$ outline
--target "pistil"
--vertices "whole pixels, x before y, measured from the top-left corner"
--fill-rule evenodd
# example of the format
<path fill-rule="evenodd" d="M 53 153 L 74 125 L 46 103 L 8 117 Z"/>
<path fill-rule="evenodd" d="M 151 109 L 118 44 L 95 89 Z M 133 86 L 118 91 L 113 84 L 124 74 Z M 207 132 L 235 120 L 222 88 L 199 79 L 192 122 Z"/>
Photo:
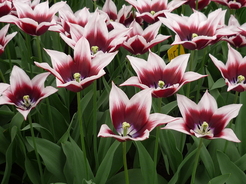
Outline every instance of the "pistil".
<path fill-rule="evenodd" d="M 126 122 L 123 122 L 122 124 L 123 132 L 123 136 L 127 136 L 128 129 L 130 128 L 130 124 Z"/>
<path fill-rule="evenodd" d="M 199 36 L 197 35 L 199 34 L 193 33 L 192 33 L 192 39 Z"/>
<path fill-rule="evenodd" d="M 22 105 L 27 109 L 31 106 L 31 101 L 29 95 L 25 95 L 24 94 L 23 99 Z"/>
<path fill-rule="evenodd" d="M 165 84 L 165 82 L 161 80 L 159 81 L 158 82 L 158 87 L 163 88 L 164 88 Z"/>
<path fill-rule="evenodd" d="M 246 78 L 242 75 L 239 75 L 237 78 L 237 83 L 244 83 L 245 79 Z"/>
<path fill-rule="evenodd" d="M 81 81 L 81 77 L 80 73 L 74 73 L 73 78 L 74 78 L 76 82 L 80 82 Z"/>
<path fill-rule="evenodd" d="M 202 124 L 203 125 L 199 125 L 197 133 L 204 135 L 210 134 L 211 132 L 210 131 L 209 124 L 208 123 L 204 121 Z"/>
<path fill-rule="evenodd" d="M 152 10 L 152 11 L 150 12 L 153 16 L 156 12 Z"/>
<path fill-rule="evenodd" d="M 96 54 L 98 52 L 99 48 L 98 46 L 92 46 L 91 48 L 92 54 Z"/>

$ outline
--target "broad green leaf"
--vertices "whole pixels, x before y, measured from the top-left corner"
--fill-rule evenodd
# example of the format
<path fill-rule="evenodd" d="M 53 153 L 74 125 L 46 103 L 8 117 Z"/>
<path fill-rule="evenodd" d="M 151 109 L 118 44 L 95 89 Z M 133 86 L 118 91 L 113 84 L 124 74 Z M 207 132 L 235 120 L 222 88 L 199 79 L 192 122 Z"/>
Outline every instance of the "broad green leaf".
<path fill-rule="evenodd" d="M 132 184 L 143 184 L 144 182 L 144 177 L 142 175 L 141 169 L 130 169 L 128 170 L 129 178 L 129 182 Z M 121 172 L 115 175 L 111 178 L 110 178 L 106 184 L 125 184 L 125 178 L 124 171 Z M 159 183 L 163 184 L 167 184 L 167 181 L 163 178 L 159 176 L 158 179 Z"/>
<path fill-rule="evenodd" d="M 210 90 L 211 90 L 224 87 L 226 84 L 224 78 L 221 78 L 217 80 L 213 85 Z"/>
<path fill-rule="evenodd" d="M 33 164 L 27 156 L 25 159 L 25 170 L 29 178 L 33 184 L 39 184 L 40 178 L 40 174 L 39 176 L 38 170 L 36 170 L 34 166 L 33 165 Z"/>
<path fill-rule="evenodd" d="M 235 163 L 242 171 L 245 171 L 246 169 L 246 154 L 243 155 L 243 156 L 238 159 Z"/>
<path fill-rule="evenodd" d="M 39 122 L 41 126 L 45 128 L 45 129 L 44 129 L 40 129 L 40 131 L 42 135 L 43 138 L 50 140 L 59 140 L 62 135 L 67 131 L 68 123 L 60 111 L 59 111 L 54 107 L 50 105 L 49 108 L 47 104 L 43 103 L 39 106 L 40 108 L 40 113 L 36 114 L 38 115 L 38 119 L 37 122 Z M 47 133 L 46 129 L 50 130 L 48 131 L 52 133 L 52 135 L 53 139 L 50 138 L 50 133 Z M 49 116 L 49 109 L 51 112 L 51 118 L 52 122 L 49 121 L 50 118 L 48 118 Z"/>
<path fill-rule="evenodd" d="M 235 132 L 238 137 L 241 141 L 241 143 L 239 145 L 239 150 L 241 154 L 242 155 L 246 154 L 246 136 L 245 132 L 246 128 L 245 118 L 246 106 L 246 93 L 241 92 L 240 95 L 239 103 L 244 105 L 241 108 L 239 113 L 236 119 L 235 128 Z"/>
<path fill-rule="evenodd" d="M 171 168 L 174 173 L 176 172 L 180 163 L 182 162 L 183 158 L 182 154 L 177 147 L 177 143 L 173 134 L 173 131 L 167 130 L 161 130 L 160 133 L 160 143 L 161 149 L 163 154 L 167 156 L 168 160 L 168 164 L 169 163 Z M 170 168 L 166 168 L 168 172 L 169 169 Z"/>
<path fill-rule="evenodd" d="M 4 172 L 2 182 L 1 180 L 1 184 L 8 184 L 9 182 L 9 178 L 11 174 L 12 167 L 13 161 L 13 152 L 14 142 L 11 142 L 11 143 L 6 151 L 6 163 Z"/>
<path fill-rule="evenodd" d="M 97 184 L 105 184 L 108 178 L 111 168 L 112 163 L 114 156 L 116 150 L 120 144 L 121 143 L 116 140 L 108 150 L 106 155 L 105 156 L 98 169 L 96 174 L 94 182 Z"/>
<path fill-rule="evenodd" d="M 215 176 L 215 170 L 214 163 L 212 159 L 210 154 L 204 144 L 203 144 L 201 148 L 200 155 L 200 157 L 211 179 L 212 178 Z M 195 138 L 197 137 L 192 137 L 194 141 L 196 141 L 198 147 L 199 141 L 201 139 Z"/>
<path fill-rule="evenodd" d="M 241 170 L 232 162 L 231 161 L 227 155 L 226 155 L 222 152 L 221 151 L 217 151 L 217 157 L 219 164 L 220 169 L 222 174 L 231 174 L 227 181 L 227 184 L 244 183 L 246 181 L 246 177 L 245 173 Z"/>
<path fill-rule="evenodd" d="M 139 156 L 139 160 L 142 174 L 144 179 L 144 183 L 148 184 L 151 183 L 157 183 L 157 175 L 154 163 L 148 152 L 142 144 L 141 142 L 137 141 L 135 142 L 134 142 L 137 148 Z"/>
<path fill-rule="evenodd" d="M 37 150 L 41 157 L 48 171 L 52 173 L 59 181 L 65 181 L 65 178 L 63 173 L 63 169 L 64 165 L 65 157 L 60 146 L 56 145 L 56 144 L 45 139 L 34 137 L 37 146 Z M 32 137 L 26 137 L 28 143 L 33 147 L 33 142 Z"/>
<path fill-rule="evenodd" d="M 24 118 L 18 111 L 12 119 L 8 126 L 10 127 L 14 127 L 15 126 L 19 128 L 17 129 L 21 129 L 22 124 L 24 120 Z"/>
<path fill-rule="evenodd" d="M 166 114 L 170 114 L 168 113 L 170 112 L 175 108 L 177 107 L 177 101 L 176 100 L 169 103 L 162 107 L 162 113 Z"/>
<path fill-rule="evenodd" d="M 191 177 L 192 168 L 193 170 L 194 160 L 194 156 L 197 150 L 196 149 L 194 150 L 187 155 L 180 164 L 177 170 L 170 181 L 169 182 L 168 184 L 181 184 L 185 183 L 187 179 L 188 179 L 190 175 Z M 182 180 L 183 182 L 179 181 Z"/>
<path fill-rule="evenodd" d="M 5 154 L 6 151 L 10 143 L 10 141 L 4 136 L 4 132 L 6 131 L 4 128 L 0 127 L 0 144 L 1 142 L 0 151 L 1 153 Z"/>
<path fill-rule="evenodd" d="M 37 129 L 38 130 L 43 129 L 47 131 L 49 133 L 51 133 L 49 130 L 37 123 L 32 123 L 33 128 Z M 29 130 L 30 128 L 30 124 L 28 124 L 28 125 L 21 129 L 21 131 Z"/>
<path fill-rule="evenodd" d="M 208 76 L 207 75 L 208 82 L 208 86 L 210 90 L 214 84 L 213 78 L 212 77 L 210 73 L 206 67 L 206 73 Z"/>
<path fill-rule="evenodd" d="M 15 144 L 15 139 L 17 131 L 17 127 L 15 126 L 10 130 L 11 132 L 11 144 L 10 142 L 9 146 L 6 151 L 6 163 L 4 172 L 2 182 L 1 180 L 1 184 L 8 184 L 9 182 L 9 180 L 11 173 L 13 161 L 13 157 Z"/>
<path fill-rule="evenodd" d="M 228 179 L 229 178 L 231 174 L 224 174 L 219 176 L 218 176 L 209 181 L 209 183 L 207 184 L 225 184 Z"/>
<path fill-rule="evenodd" d="M 86 166 L 84 160 L 84 155 L 82 151 L 78 145 L 70 137 L 70 141 L 68 141 L 62 142 L 62 149 L 66 157 L 66 162 L 64 167 L 64 171 L 67 182 L 73 184 L 71 183 L 77 184 L 75 183 L 80 183 L 85 179 L 93 179 L 93 174 L 90 167 L 89 163 L 87 161 L 87 171 L 86 170 Z M 89 178 L 87 178 L 87 173 L 88 171 L 88 174 Z"/>

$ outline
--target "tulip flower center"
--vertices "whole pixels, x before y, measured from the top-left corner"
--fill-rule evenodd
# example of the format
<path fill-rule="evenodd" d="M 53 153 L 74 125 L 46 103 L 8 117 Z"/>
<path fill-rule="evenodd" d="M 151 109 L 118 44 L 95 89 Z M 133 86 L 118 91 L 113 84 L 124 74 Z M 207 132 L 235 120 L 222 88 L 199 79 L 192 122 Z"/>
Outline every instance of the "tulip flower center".
<path fill-rule="evenodd" d="M 192 39 L 199 36 L 197 35 L 199 34 L 193 33 L 192 33 Z"/>
<path fill-rule="evenodd" d="M 31 106 L 32 105 L 29 95 L 24 95 L 23 97 L 23 101 L 21 101 L 21 105 L 26 109 L 29 109 Z"/>
<path fill-rule="evenodd" d="M 162 90 L 165 86 L 165 82 L 161 80 L 159 81 L 158 82 L 158 87 L 162 88 Z"/>
<path fill-rule="evenodd" d="M 208 123 L 205 121 L 201 124 L 198 124 L 196 130 L 194 130 L 195 133 L 203 136 L 208 135 L 213 135 L 213 133 L 212 133 Z"/>
<path fill-rule="evenodd" d="M 123 132 L 123 136 L 127 136 L 128 134 L 128 129 L 130 128 L 130 124 L 126 122 L 123 122 L 122 124 Z"/>
<path fill-rule="evenodd" d="M 245 81 L 245 77 L 243 75 L 239 75 L 237 78 L 237 83 L 244 83 Z"/>
<path fill-rule="evenodd" d="M 80 73 L 75 73 L 73 74 L 73 78 L 74 78 L 76 82 L 80 82 L 81 81 L 81 77 Z"/>
<path fill-rule="evenodd" d="M 152 11 L 150 12 L 153 16 L 156 12 L 152 10 Z"/>
<path fill-rule="evenodd" d="M 91 48 L 92 54 L 96 54 L 98 52 L 99 48 L 98 46 L 92 46 Z"/>

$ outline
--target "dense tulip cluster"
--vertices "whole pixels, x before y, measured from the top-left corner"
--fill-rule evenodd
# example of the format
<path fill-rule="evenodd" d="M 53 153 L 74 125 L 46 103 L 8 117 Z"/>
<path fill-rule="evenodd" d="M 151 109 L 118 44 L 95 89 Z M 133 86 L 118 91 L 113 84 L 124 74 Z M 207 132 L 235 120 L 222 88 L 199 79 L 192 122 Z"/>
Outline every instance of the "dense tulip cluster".
<path fill-rule="evenodd" d="M 4 0 L 0 0 L 0 141 L 2 145 L 0 149 L 2 184 L 13 183 L 32 183 L 36 184 L 57 183 L 89 184 L 142 183 L 150 184 L 168 183 L 172 184 L 199 183 L 242 183 L 246 181 L 245 167 L 246 141 L 244 114 L 246 102 L 246 27 L 245 16 L 246 0 L 229 1 L 225 0 L 170 0 L 80 1 Z"/>

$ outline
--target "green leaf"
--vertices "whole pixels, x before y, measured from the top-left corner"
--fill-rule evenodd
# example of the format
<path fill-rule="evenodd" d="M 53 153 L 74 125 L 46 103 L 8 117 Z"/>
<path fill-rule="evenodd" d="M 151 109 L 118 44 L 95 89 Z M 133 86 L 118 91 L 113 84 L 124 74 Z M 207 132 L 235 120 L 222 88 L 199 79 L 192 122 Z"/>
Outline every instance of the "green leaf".
<path fill-rule="evenodd" d="M 161 130 L 160 133 L 160 145 L 162 149 L 161 149 L 163 154 L 167 156 L 168 160 L 168 164 L 169 163 L 171 168 L 174 173 L 177 171 L 178 167 L 182 161 L 183 159 L 182 153 L 178 150 L 177 145 L 177 143 L 174 136 L 173 131 L 167 130 Z M 169 169 L 170 168 L 166 168 L 168 172 Z"/>
<path fill-rule="evenodd" d="M 49 134 L 50 132 L 50 131 L 39 124 L 37 123 L 32 123 L 33 128 L 37 129 L 38 130 L 43 129 L 46 130 Z M 21 129 L 21 131 L 29 130 L 30 128 L 30 124 L 28 124 L 28 125 Z"/>
<path fill-rule="evenodd" d="M 15 142 L 15 138 L 17 134 L 17 128 L 15 125 L 13 128 L 12 126 L 11 133 L 11 142 L 9 146 L 6 151 L 6 162 L 5 169 L 2 181 L 1 180 L 1 184 L 8 184 L 9 182 L 9 178 L 11 174 L 11 171 L 13 162 L 13 158 Z"/>
<path fill-rule="evenodd" d="M 108 178 L 111 168 L 112 163 L 114 156 L 114 154 L 116 150 L 120 144 L 117 140 L 116 140 L 108 150 L 106 155 L 105 156 L 98 169 L 95 177 L 95 181 L 93 181 L 97 184 L 105 184 Z"/>
<path fill-rule="evenodd" d="M 27 156 L 25 159 L 25 170 L 29 178 L 33 184 L 39 184 L 40 175 L 39 174 L 37 170 L 33 165 L 33 164 Z"/>
<path fill-rule="evenodd" d="M 69 183 L 81 183 L 82 180 L 87 178 L 86 166 L 85 165 L 83 152 L 73 139 L 70 138 L 70 141 L 68 141 L 62 142 L 62 148 L 66 157 L 66 162 L 64 167 L 64 171 L 67 181 L 69 181 Z M 90 167 L 89 163 L 87 161 L 87 167 L 89 176 L 89 180 L 93 178 L 93 174 Z"/>
<path fill-rule="evenodd" d="M 45 139 L 34 137 L 37 146 L 37 150 L 43 160 L 44 164 L 49 172 L 51 172 L 55 177 L 59 179 L 59 181 L 65 181 L 65 177 L 63 173 L 63 169 L 65 158 L 65 157 L 62 151 L 61 147 Z M 33 142 L 32 137 L 26 137 L 28 143 L 33 147 Z"/>
<path fill-rule="evenodd" d="M 197 150 L 196 149 L 194 150 L 187 155 L 180 164 L 177 170 L 170 181 L 169 182 L 168 184 L 178 184 L 176 183 L 180 184 L 185 183 L 187 179 L 188 179 L 190 175 L 191 177 L 191 173 L 193 168 L 192 166 L 194 165 L 194 157 L 193 157 L 195 154 Z M 180 181 L 181 179 L 182 181 L 182 182 Z"/>
<path fill-rule="evenodd" d="M 176 106 L 177 108 L 177 101 L 176 100 L 169 103 L 162 107 L 161 112 L 165 114 L 169 114 L 169 112 L 171 112 Z"/>
<path fill-rule="evenodd" d="M 210 90 L 214 84 L 213 78 L 212 78 L 210 73 L 206 67 L 206 73 L 208 76 L 207 75 L 208 82 L 208 86 Z"/>
<path fill-rule="evenodd" d="M 215 168 L 214 163 L 209 152 L 208 151 L 205 145 L 203 144 L 201 148 L 200 157 L 211 179 L 212 178 L 215 176 Z M 195 142 L 196 140 L 197 147 L 199 143 L 199 141 L 201 139 L 194 137 L 192 137 Z"/>
<path fill-rule="evenodd" d="M 237 117 L 235 125 L 235 132 L 238 137 L 241 141 L 241 143 L 239 145 L 239 150 L 241 154 L 242 155 L 246 154 L 246 136 L 245 132 L 246 128 L 245 118 L 246 106 L 246 93 L 240 93 L 240 101 L 239 99 L 240 104 L 243 104 Z"/>
<path fill-rule="evenodd" d="M 246 154 L 243 155 L 243 156 L 238 159 L 235 163 L 242 171 L 245 171 L 246 169 Z"/>
<path fill-rule="evenodd" d="M 224 87 L 226 84 L 224 78 L 221 78 L 217 80 L 212 86 L 210 90 L 211 90 Z"/>
<path fill-rule="evenodd" d="M 11 174 L 11 172 L 13 161 L 13 150 L 14 144 L 12 141 L 11 143 L 6 151 L 6 163 L 4 173 L 3 178 L 1 182 L 1 184 L 8 184 L 9 182 L 9 178 Z"/>
<path fill-rule="evenodd" d="M 21 129 L 22 124 L 24 120 L 24 119 L 23 115 L 18 112 L 19 113 L 14 114 L 16 115 L 14 116 L 9 124 L 9 127 L 14 127 L 15 126 L 19 128 L 17 129 Z"/>
<path fill-rule="evenodd" d="M 141 142 L 137 141 L 135 142 L 134 142 L 137 148 L 139 156 L 139 160 L 142 174 L 145 182 L 144 183 L 148 184 L 153 183 L 157 183 L 157 175 L 154 163 L 148 152 L 142 144 Z"/>
<path fill-rule="evenodd" d="M 129 178 L 129 182 L 132 184 L 143 184 L 145 181 L 141 171 L 141 169 L 130 169 L 128 170 Z M 106 184 L 125 184 L 124 171 L 121 172 L 115 175 L 111 178 L 110 178 Z M 160 179 L 159 181 L 161 180 L 162 181 L 158 183 L 164 184 L 167 184 L 167 181 L 165 179 Z"/>
<path fill-rule="evenodd" d="M 209 181 L 209 183 L 207 184 L 224 184 L 230 176 L 232 174 L 225 174 L 218 176 Z"/>
<path fill-rule="evenodd" d="M 218 151 L 217 152 L 217 157 L 219 164 L 220 169 L 222 174 L 230 174 L 232 175 L 228 178 L 227 183 L 228 184 L 242 183 L 246 181 L 246 177 L 245 173 L 241 170 L 232 162 L 231 161 L 228 156 L 223 153 L 224 152 Z"/>

